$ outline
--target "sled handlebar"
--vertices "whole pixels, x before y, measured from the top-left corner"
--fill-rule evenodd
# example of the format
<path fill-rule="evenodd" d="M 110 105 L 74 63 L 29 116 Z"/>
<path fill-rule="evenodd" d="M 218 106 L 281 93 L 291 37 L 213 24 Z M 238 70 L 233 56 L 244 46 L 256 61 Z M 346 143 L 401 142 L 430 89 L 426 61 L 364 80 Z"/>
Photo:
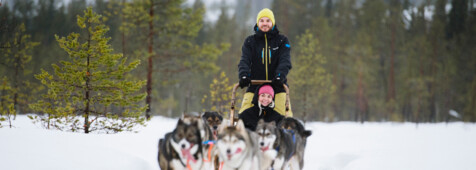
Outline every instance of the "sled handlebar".
<path fill-rule="evenodd" d="M 233 88 L 232 93 L 231 103 L 230 118 L 230 122 L 232 126 L 233 126 L 235 122 L 239 119 L 235 113 L 235 108 L 236 90 L 238 89 L 239 85 L 239 83 L 236 83 Z M 289 103 L 290 99 L 289 94 L 289 89 L 287 85 L 285 84 L 283 84 L 286 94 L 286 99 L 285 106 L 286 110 L 285 113 L 285 117 L 289 116 L 288 115 L 289 109 Z M 251 80 L 251 85 L 259 85 L 273 82 L 270 80 Z"/>

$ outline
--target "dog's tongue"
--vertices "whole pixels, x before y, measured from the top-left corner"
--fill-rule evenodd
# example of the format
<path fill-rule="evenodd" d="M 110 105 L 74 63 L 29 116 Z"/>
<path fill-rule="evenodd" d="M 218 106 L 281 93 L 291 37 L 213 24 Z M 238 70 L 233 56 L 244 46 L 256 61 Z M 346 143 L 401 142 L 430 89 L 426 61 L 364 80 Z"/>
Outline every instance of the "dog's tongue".
<path fill-rule="evenodd" d="M 213 136 L 216 141 L 217 138 L 217 131 L 213 131 Z"/>
<path fill-rule="evenodd" d="M 243 149 L 239 148 L 234 152 L 237 154 L 241 152 L 242 150 Z"/>
<path fill-rule="evenodd" d="M 260 148 L 263 152 L 268 150 L 269 148 L 269 146 L 265 146 L 267 147 L 262 147 Z"/>
<path fill-rule="evenodd" d="M 237 149 L 234 154 L 238 154 L 238 153 L 242 152 L 242 149 L 241 148 L 237 148 Z M 233 155 L 233 154 L 227 154 L 229 161 Z"/>
<path fill-rule="evenodd" d="M 196 163 L 197 160 L 195 159 L 194 158 L 192 154 L 190 152 L 191 147 L 188 149 L 182 149 L 181 151 L 183 156 L 188 160 L 192 160 L 194 164 L 195 163 Z"/>

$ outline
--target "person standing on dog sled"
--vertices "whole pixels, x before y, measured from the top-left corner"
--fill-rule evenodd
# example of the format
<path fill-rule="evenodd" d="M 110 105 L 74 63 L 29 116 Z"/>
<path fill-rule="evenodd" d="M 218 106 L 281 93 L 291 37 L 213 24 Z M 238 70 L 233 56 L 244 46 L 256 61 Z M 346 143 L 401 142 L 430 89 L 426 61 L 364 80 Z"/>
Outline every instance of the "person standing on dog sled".
<path fill-rule="evenodd" d="M 253 131 L 255 131 L 259 120 L 262 119 L 266 122 L 270 122 L 275 121 L 277 125 L 285 117 L 274 110 L 275 104 L 273 100 L 275 93 L 272 86 L 268 84 L 263 85 L 258 87 L 256 92 L 254 94 L 252 102 L 254 105 L 242 112 L 238 117 L 243 120 L 245 127 Z"/>
<path fill-rule="evenodd" d="M 292 68 L 290 56 L 290 44 L 286 36 L 280 34 L 275 22 L 274 13 L 269 9 L 264 7 L 258 14 L 257 19 L 257 23 L 254 27 L 255 34 L 248 36 L 244 42 L 242 49 L 242 55 L 238 65 L 239 73 L 239 85 L 241 88 L 248 87 L 244 96 L 241 107 L 239 111 L 240 115 L 245 110 L 253 106 L 252 101 L 257 85 L 251 85 L 251 80 L 271 80 L 276 92 L 275 97 L 275 110 L 283 116 L 286 112 L 285 108 L 286 96 L 285 90 L 282 85 L 287 83 L 286 77 L 290 69 Z M 288 116 L 292 116 L 291 108 L 289 104 Z"/>

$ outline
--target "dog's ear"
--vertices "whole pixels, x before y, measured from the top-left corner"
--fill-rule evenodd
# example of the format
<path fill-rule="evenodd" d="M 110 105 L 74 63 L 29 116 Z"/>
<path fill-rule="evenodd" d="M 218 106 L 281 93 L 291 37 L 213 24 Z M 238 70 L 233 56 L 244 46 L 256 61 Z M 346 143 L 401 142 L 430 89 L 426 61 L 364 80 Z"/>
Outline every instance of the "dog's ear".
<path fill-rule="evenodd" d="M 184 124 L 183 117 L 179 119 L 178 118 L 177 126 L 182 125 L 180 124 Z"/>
<path fill-rule="evenodd" d="M 225 128 L 229 126 L 228 123 L 229 123 L 227 119 L 225 120 L 223 120 L 219 127 L 217 131 L 219 132 L 217 133 L 221 133 Z"/>
<path fill-rule="evenodd" d="M 241 132 L 244 131 L 246 131 L 244 124 L 244 122 L 240 119 L 239 119 L 236 125 L 236 129 Z"/>
<path fill-rule="evenodd" d="M 308 130 L 305 130 L 303 133 L 303 137 L 308 137 L 312 135 L 312 131 Z"/>
<path fill-rule="evenodd" d="M 264 124 L 264 122 L 265 124 L 264 119 L 260 119 L 258 122 L 258 125 Z"/>
<path fill-rule="evenodd" d="M 246 128 L 242 119 L 239 119 L 235 127 L 237 132 L 242 135 L 245 139 L 250 139 L 254 138 L 253 134 L 257 134 L 255 133 L 248 133 L 248 130 Z M 258 136 L 254 136 L 256 137 Z"/>
<path fill-rule="evenodd" d="M 202 119 L 198 119 L 194 121 L 192 120 L 190 123 L 190 125 L 194 126 L 198 126 L 199 128 L 199 121 Z M 200 122 L 200 124 L 201 124 L 201 123 Z"/>
<path fill-rule="evenodd" d="M 221 112 L 217 112 L 218 118 L 219 116 L 220 121 L 223 121 L 223 113 Z"/>
<path fill-rule="evenodd" d="M 275 121 L 271 121 L 270 124 L 272 126 L 276 126 L 276 122 Z"/>

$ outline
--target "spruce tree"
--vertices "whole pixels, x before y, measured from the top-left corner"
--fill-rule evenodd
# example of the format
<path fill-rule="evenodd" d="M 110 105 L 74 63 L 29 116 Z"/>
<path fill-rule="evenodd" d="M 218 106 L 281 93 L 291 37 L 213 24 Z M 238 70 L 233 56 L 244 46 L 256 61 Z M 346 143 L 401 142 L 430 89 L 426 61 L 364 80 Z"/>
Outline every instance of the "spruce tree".
<path fill-rule="evenodd" d="M 136 60 L 126 64 L 127 59 L 120 54 L 114 54 L 112 49 L 108 42 L 111 39 L 105 36 L 109 28 L 102 23 L 102 16 L 97 14 L 90 8 L 84 11 L 84 16 L 77 16 L 77 24 L 84 34 L 72 33 L 65 37 L 56 36 L 56 39 L 62 49 L 66 51 L 69 59 L 60 61 L 60 65 L 53 64 L 54 73 L 50 73 L 44 70 L 39 74 L 35 75 L 48 89 L 48 93 L 42 96 L 44 97 L 36 103 L 30 106 L 35 110 L 45 115 L 29 116 L 36 122 L 42 123 L 45 127 L 76 132 L 81 130 L 85 133 L 89 133 L 95 131 L 109 133 L 115 133 L 123 131 L 132 131 L 136 125 L 144 125 L 144 118 L 139 116 L 145 111 L 146 107 L 138 103 L 144 99 L 145 95 L 137 93 L 144 85 L 146 81 L 130 81 L 126 79 L 128 73 L 139 65 L 140 61 Z"/>

